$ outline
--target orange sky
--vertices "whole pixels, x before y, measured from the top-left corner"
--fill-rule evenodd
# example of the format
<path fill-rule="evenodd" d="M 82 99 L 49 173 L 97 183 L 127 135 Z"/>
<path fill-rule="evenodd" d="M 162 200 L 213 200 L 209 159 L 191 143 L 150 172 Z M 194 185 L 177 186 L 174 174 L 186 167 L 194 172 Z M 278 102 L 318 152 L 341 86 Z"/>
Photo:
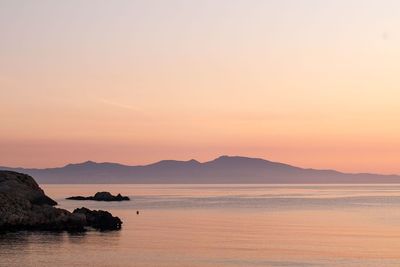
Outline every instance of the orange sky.
<path fill-rule="evenodd" d="M 399 116 L 400 83 L 398 63 L 400 59 L 400 3 L 396 1 L 336 1 L 332 3 L 313 0 L 253 1 L 167 1 L 103 1 L 1 1 L 0 6 L 0 166 L 48 167 L 89 160 L 140 164 L 165 159 L 197 159 L 205 161 L 223 154 L 261 157 L 305 167 L 328 168 L 354 172 L 363 171 L 400 174 L 400 131 Z"/>

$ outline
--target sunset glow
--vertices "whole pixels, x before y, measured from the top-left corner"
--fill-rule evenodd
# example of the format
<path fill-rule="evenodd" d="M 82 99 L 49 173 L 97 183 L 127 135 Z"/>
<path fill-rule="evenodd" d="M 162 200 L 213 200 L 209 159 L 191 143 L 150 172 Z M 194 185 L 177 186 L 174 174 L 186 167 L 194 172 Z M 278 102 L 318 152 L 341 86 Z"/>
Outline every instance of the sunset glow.
<path fill-rule="evenodd" d="M 400 1 L 303 1 L 285 0 L 281 1 L 228 1 L 196 1 L 54 1 L 10 1 L 0 3 L 0 166 L 48 167 L 89 160 L 137 164 L 149 163 L 164 159 L 196 159 L 204 162 L 223 154 L 259 157 L 304 167 L 327 168 L 355 172 L 400 173 L 400 126 L 398 122 L 400 93 L 399 63 L 400 57 Z"/>

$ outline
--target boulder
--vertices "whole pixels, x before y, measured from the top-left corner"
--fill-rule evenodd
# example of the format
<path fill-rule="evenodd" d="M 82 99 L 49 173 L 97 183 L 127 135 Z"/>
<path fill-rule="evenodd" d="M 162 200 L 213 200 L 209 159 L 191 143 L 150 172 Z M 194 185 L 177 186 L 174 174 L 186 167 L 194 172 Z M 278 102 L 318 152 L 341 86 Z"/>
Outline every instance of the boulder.
<path fill-rule="evenodd" d="M 117 230 L 121 229 L 122 221 L 117 217 L 112 216 L 109 212 L 100 210 L 93 210 L 93 211 L 83 207 L 82 208 L 74 209 L 73 214 L 81 214 L 85 216 L 86 218 L 86 225 L 102 231 L 107 230 Z"/>

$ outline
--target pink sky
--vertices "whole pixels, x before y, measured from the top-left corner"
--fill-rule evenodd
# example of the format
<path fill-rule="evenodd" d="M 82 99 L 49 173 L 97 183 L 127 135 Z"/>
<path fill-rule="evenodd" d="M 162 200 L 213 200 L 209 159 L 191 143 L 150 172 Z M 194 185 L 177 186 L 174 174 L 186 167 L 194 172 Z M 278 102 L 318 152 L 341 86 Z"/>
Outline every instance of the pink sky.
<path fill-rule="evenodd" d="M 398 64 L 400 57 L 400 3 L 396 1 L 295 1 L 167 1 L 118 1 L 114 2 L 84 1 L 4 1 L 0 3 L 0 166 L 48 167 L 89 160 L 139 164 L 165 159 L 188 159 L 209 160 L 223 154 L 260 157 L 305 167 L 328 168 L 354 172 L 400 173 L 399 75 Z"/>

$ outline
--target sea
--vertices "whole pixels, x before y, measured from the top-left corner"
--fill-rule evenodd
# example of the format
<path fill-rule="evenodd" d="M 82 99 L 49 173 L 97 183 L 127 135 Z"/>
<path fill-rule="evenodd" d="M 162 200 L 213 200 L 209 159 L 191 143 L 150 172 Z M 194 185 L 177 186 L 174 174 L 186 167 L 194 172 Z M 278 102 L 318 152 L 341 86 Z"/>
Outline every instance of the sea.
<path fill-rule="evenodd" d="M 39 232 L 19 232 L 0 235 L 0 266 L 43 266 L 47 267 L 80 266 L 136 266 L 140 267 L 161 266 L 175 267 L 192 266 L 226 267 L 241 266 L 276 266 L 280 267 L 301 266 L 400 266 L 400 185 L 388 184 L 338 185 L 290 185 L 240 184 L 234 185 L 204 184 L 200 185 L 154 184 L 149 185 L 135 184 L 113 185 L 106 184 L 66 185 L 41 185 L 47 194 L 58 202 L 60 207 L 71 211 L 80 207 L 107 210 L 123 220 L 122 231 L 101 232 L 92 230 L 80 234 Z M 67 196 L 92 195 L 100 190 L 129 196 L 132 201 L 120 202 L 105 202 L 65 200 Z"/>

